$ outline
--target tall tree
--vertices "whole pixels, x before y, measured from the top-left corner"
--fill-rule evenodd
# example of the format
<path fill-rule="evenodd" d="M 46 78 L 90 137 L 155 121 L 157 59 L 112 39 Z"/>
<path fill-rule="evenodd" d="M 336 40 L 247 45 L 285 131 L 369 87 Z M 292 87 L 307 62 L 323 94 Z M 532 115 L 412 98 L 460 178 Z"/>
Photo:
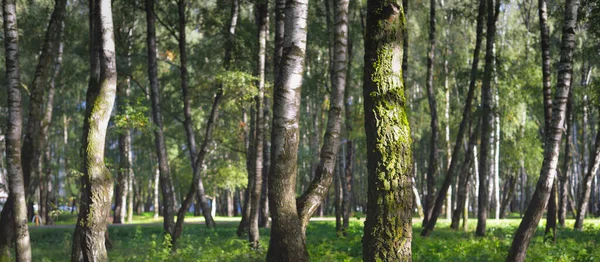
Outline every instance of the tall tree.
<path fill-rule="evenodd" d="M 568 179 L 571 172 L 572 158 L 573 160 L 572 149 L 572 130 L 574 125 L 573 106 L 574 101 L 573 96 L 573 90 L 571 89 L 569 93 L 569 97 L 567 102 L 566 111 L 566 133 L 564 155 L 562 167 L 561 169 L 557 169 L 557 177 L 559 181 L 558 192 L 558 222 L 560 226 L 564 227 L 567 214 L 568 194 Z"/>
<path fill-rule="evenodd" d="M 346 86 L 344 96 L 345 105 L 344 106 L 345 111 L 346 143 L 346 165 L 342 181 L 343 197 L 343 233 L 346 237 L 349 226 L 350 215 L 352 211 L 352 200 L 353 196 L 352 192 L 354 165 L 355 150 L 354 146 L 354 142 L 352 138 L 353 126 L 353 97 L 351 93 L 351 88 L 349 79 L 346 79 Z M 352 49 L 352 41 L 348 39 L 348 62 L 352 61 L 353 54 Z M 349 65 L 347 75 L 352 77 L 351 70 L 352 66 Z"/>
<path fill-rule="evenodd" d="M 320 151 L 320 160 L 315 173 L 315 176 L 307 190 L 297 201 L 298 209 L 298 214 L 301 220 L 303 233 L 305 231 L 311 216 L 322 203 L 335 175 L 336 163 L 340 147 L 342 119 L 342 113 L 344 109 L 344 93 L 346 84 L 348 53 L 348 0 L 334 0 L 335 24 L 334 28 L 333 67 L 332 87 L 327 126 L 322 147 Z"/>
<path fill-rule="evenodd" d="M 552 119 L 552 92 L 550 78 L 550 55 L 549 34 L 547 12 L 547 0 L 538 0 L 538 10 L 540 26 L 542 66 L 542 81 L 543 93 L 544 115 L 544 136 L 548 135 Z M 556 183 L 554 183 L 551 192 L 551 196 L 549 199 L 545 235 L 550 237 L 553 241 L 557 238 L 555 233 L 556 229 L 557 205 L 556 201 L 557 187 Z"/>
<path fill-rule="evenodd" d="M 204 162 L 209 148 L 209 144 L 212 139 L 212 133 L 218 117 L 218 107 L 223 93 L 221 85 L 219 86 L 214 97 L 210 113 L 207 120 L 205 135 L 199 151 L 197 150 L 192 121 L 188 82 L 187 60 L 186 39 L 186 0 L 178 0 L 179 22 L 179 47 L 180 51 L 181 85 L 184 102 L 184 122 L 189 150 L 190 158 L 192 163 L 193 177 L 191 186 L 178 212 L 178 217 L 173 238 L 173 244 L 182 234 L 185 215 L 195 198 L 199 196 L 199 201 L 207 227 L 212 228 L 216 226 L 205 193 L 204 185 L 201 176 L 204 169 Z M 227 42 L 224 64 L 225 69 L 229 68 L 237 21 L 239 6 L 238 0 L 234 0 L 232 4 L 231 20 L 225 31 Z"/>
<path fill-rule="evenodd" d="M 471 115 L 472 105 L 475 95 L 475 87 L 478 69 L 479 57 L 483 35 L 483 28 L 486 5 L 485 0 L 480 0 L 477 19 L 476 32 L 476 40 L 470 77 L 469 87 L 462 115 L 462 119 L 459 128 L 450 163 L 443 183 L 437 196 L 433 210 L 421 234 L 423 236 L 428 236 L 434 228 L 438 218 L 441 213 L 444 200 L 445 197 L 453 179 L 459 169 L 458 165 L 459 159 L 458 155 L 462 146 L 467 127 L 471 120 Z M 458 222 L 462 209 L 457 208 L 454 212 L 460 212 L 453 215 L 452 224 L 454 229 L 458 229 Z M 464 194 L 467 192 L 457 192 L 457 195 Z M 466 183 L 465 186 L 461 188 L 466 190 Z M 463 183 L 465 183 L 469 180 L 464 180 Z M 462 198 L 463 202 L 466 198 Z M 458 208 L 461 204 L 457 204 Z"/>
<path fill-rule="evenodd" d="M 546 137 L 544 155 L 544 159 L 539 179 L 537 183 L 536 188 L 519 227 L 516 232 L 507 259 L 509 261 L 524 261 L 529 242 L 535 231 L 547 203 L 557 170 L 558 159 L 561 140 L 564 126 L 566 106 L 569 92 L 571 88 L 571 82 L 573 67 L 573 54 L 575 42 L 575 30 L 579 5 L 579 0 L 566 0 L 564 12 L 564 20 L 563 24 L 559 68 L 556 91 L 553 103 L 552 120 L 549 132 Z"/>
<path fill-rule="evenodd" d="M 19 65 L 19 43 L 17 20 L 17 8 L 15 0 L 3 0 L 3 7 L 4 42 L 5 46 L 5 62 L 8 112 L 6 142 L 6 148 L 7 170 L 9 189 L 9 200 L 12 207 L 12 224 L 14 232 L 14 237 L 16 261 L 21 262 L 28 262 L 32 260 L 31 253 L 30 239 L 27 222 L 27 212 L 25 196 L 24 176 L 22 168 L 21 157 L 22 113 L 21 93 L 19 89 L 20 84 Z M 9 243 L 6 243 L 6 249 L 0 253 L 0 260 L 5 261 L 10 261 L 10 252 L 8 248 Z"/>
<path fill-rule="evenodd" d="M 157 50 L 155 24 L 156 20 L 154 8 L 155 0 L 146 0 L 145 3 L 147 26 L 147 35 L 148 71 L 148 75 L 150 82 L 150 93 L 152 108 L 152 119 L 156 127 L 154 129 L 156 153 L 158 158 L 158 163 L 160 175 L 159 178 L 163 204 L 162 208 L 164 220 L 163 225 L 163 229 L 165 233 L 173 236 L 175 227 L 174 216 L 174 204 L 175 198 L 173 190 L 173 185 L 170 172 L 163 128 L 163 119 L 162 119 L 157 67 Z"/>
<path fill-rule="evenodd" d="M 476 232 L 476 236 L 485 236 L 489 202 L 488 179 L 494 173 L 493 164 L 494 159 L 493 150 L 494 144 L 493 135 L 494 117 L 495 113 L 492 109 L 493 105 L 492 79 L 494 64 L 494 44 L 496 32 L 496 22 L 499 11 L 499 0 L 487 0 L 487 22 L 485 66 L 482 84 L 482 119 L 480 155 L 479 162 L 479 186 L 478 209 L 478 220 Z"/>
<path fill-rule="evenodd" d="M 119 167 L 117 179 L 113 224 L 119 224 L 124 223 L 128 212 L 127 205 L 128 201 L 129 189 L 134 184 L 130 184 L 130 178 L 133 174 L 133 158 L 132 151 L 131 130 L 127 127 L 123 127 L 118 136 L 119 152 Z M 127 105 L 130 94 L 130 80 L 128 76 L 126 80 L 117 85 L 117 109 L 119 113 L 127 116 Z M 128 70 L 131 70 L 131 39 L 133 27 L 125 28 L 124 39 L 116 39 L 124 41 L 127 47 L 127 53 L 126 57 Z"/>
<path fill-rule="evenodd" d="M 47 28 L 32 83 L 29 87 L 30 95 L 30 105 L 27 125 L 26 126 L 21 153 L 24 183 L 26 198 L 29 192 L 33 192 L 33 188 L 38 186 L 42 175 L 43 154 L 47 138 L 44 132 L 47 132 L 47 127 L 44 122 L 44 110 L 43 112 L 45 90 L 47 83 L 47 76 L 50 74 L 51 64 L 58 51 L 58 44 L 61 40 L 62 31 L 66 5 L 66 0 L 57 0 Z M 8 245 L 12 240 L 14 232 L 11 228 L 3 228 L 0 231 L 0 250 L 8 250 Z M 8 226 L 12 224 L 12 205 L 8 204 L 2 211 L 0 218 L 0 225 Z M 31 176 L 34 176 L 34 182 L 30 186 Z M 6 203 L 14 202 L 12 198 L 9 198 Z"/>
<path fill-rule="evenodd" d="M 255 10 L 256 22 L 258 29 L 257 39 L 259 48 L 258 49 L 256 73 L 258 77 L 258 93 L 255 99 L 256 116 L 255 119 L 255 135 L 253 160 L 255 160 L 253 176 L 254 174 L 253 184 L 251 186 L 250 199 L 249 240 L 252 247 L 259 248 L 259 223 L 260 203 L 263 184 L 263 172 L 264 134 L 265 130 L 264 115 L 264 97 L 265 77 L 266 55 L 266 48 L 268 32 L 269 17 L 267 0 L 260 0 L 255 3 Z"/>
<path fill-rule="evenodd" d="M 426 87 L 431 118 L 430 127 L 431 125 L 431 136 L 429 148 L 429 155 L 427 173 L 427 194 L 425 200 L 424 216 L 423 225 L 427 224 L 432 215 L 435 202 L 436 179 L 438 167 L 439 123 L 437 112 L 437 104 L 435 96 L 435 91 L 433 86 L 433 82 L 435 51 L 436 31 L 435 27 L 436 25 L 435 10 L 436 0 L 430 0 L 429 29 L 429 41 L 427 61 L 427 72 Z"/>
<path fill-rule="evenodd" d="M 280 70 L 276 78 L 273 99 L 273 115 L 271 143 L 272 147 L 271 154 L 271 163 L 269 175 L 269 203 L 273 218 L 267 261 L 308 261 L 308 254 L 301 227 L 301 222 L 298 216 L 295 195 L 295 191 L 297 164 L 297 157 L 299 138 L 300 96 L 305 60 L 307 29 L 308 0 L 299 0 L 297 1 L 288 1 L 286 5 L 283 50 L 280 65 Z"/>
<path fill-rule="evenodd" d="M 111 173 L 104 163 L 104 151 L 107 128 L 116 95 L 117 78 L 115 48 L 111 4 L 110 0 L 89 0 L 90 12 L 90 54 L 91 72 L 86 99 L 86 114 L 84 120 L 81 152 L 83 163 L 81 181 L 81 194 L 80 209 L 74 235 L 71 261 L 108 261 L 105 243 L 105 237 L 111 202 L 113 181 Z"/>
<path fill-rule="evenodd" d="M 364 99 L 365 127 L 367 142 L 368 193 L 367 214 L 363 239 L 363 261 L 410 261 L 412 254 L 411 250 L 412 230 L 412 189 L 411 185 L 412 167 L 410 129 L 405 108 L 406 100 L 402 78 L 402 36 L 405 20 L 401 1 L 377 0 L 368 0 L 365 41 L 364 72 L 364 86 L 363 93 Z"/>

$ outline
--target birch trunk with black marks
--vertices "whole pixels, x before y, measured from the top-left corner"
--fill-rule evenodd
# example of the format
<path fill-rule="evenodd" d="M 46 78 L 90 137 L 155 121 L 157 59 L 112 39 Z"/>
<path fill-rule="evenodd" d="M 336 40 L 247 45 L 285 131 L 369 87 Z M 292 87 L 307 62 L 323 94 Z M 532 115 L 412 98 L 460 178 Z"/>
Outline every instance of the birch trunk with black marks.
<path fill-rule="evenodd" d="M 334 177 L 337 157 L 340 150 L 342 119 L 342 114 L 344 107 L 344 96 L 346 84 L 348 53 L 348 0 L 336 0 L 334 3 L 335 18 L 334 37 L 335 42 L 333 50 L 335 55 L 333 56 L 334 64 L 333 68 L 334 76 L 332 77 L 333 83 L 333 87 L 330 96 L 330 108 L 328 114 L 328 121 L 323 143 L 320 152 L 320 160 L 316 170 L 315 176 L 308 188 L 304 193 L 297 201 L 298 214 L 300 218 L 302 226 L 302 232 L 305 232 L 307 226 L 310 218 L 317 208 L 322 204 Z"/>
<path fill-rule="evenodd" d="M 364 79 L 364 93 L 365 130 L 367 142 L 368 197 L 366 217 L 363 240 L 363 261 L 412 261 L 411 245 L 412 235 L 412 162 L 410 128 L 407 118 L 405 93 L 402 78 L 402 47 L 405 19 L 401 1 L 368 0 L 367 9 L 367 21 L 365 34 Z"/>
<path fill-rule="evenodd" d="M 5 54 L 6 86 L 8 113 L 7 123 L 6 146 L 7 174 L 9 190 L 9 196 L 7 204 L 4 208 L 7 209 L 12 205 L 11 210 L 3 213 L 3 218 L 8 218 L 8 222 L 14 235 L 10 237 L 9 232 L 3 238 L 14 240 L 15 248 L 16 261 L 21 262 L 28 262 L 32 260 L 29 232 L 27 222 L 26 192 L 21 159 L 22 109 L 20 86 L 19 63 L 19 42 L 17 20 L 17 8 L 16 1 L 12 0 L 3 0 L 3 19 Z M 0 260 L 5 261 L 10 261 L 10 246 L 12 241 L 8 241 L 1 246 Z M 8 215 L 11 217 L 4 217 L 4 215 Z"/>
<path fill-rule="evenodd" d="M 561 51 L 561 55 L 555 96 L 553 101 L 552 120 L 546 140 L 544 154 L 544 159 L 539 179 L 531 200 L 519 227 L 516 232 L 506 261 L 524 261 L 528 246 L 546 206 L 557 170 L 559 151 L 564 126 L 566 106 L 571 86 L 570 86 L 573 68 L 573 55 L 575 43 L 575 30 L 579 5 L 579 0 L 567 0 L 565 4 L 564 21 L 562 32 Z"/>
<path fill-rule="evenodd" d="M 81 182 L 82 186 L 81 193 L 80 209 L 73 239 L 73 247 L 70 261 L 108 261 L 105 244 L 107 232 L 107 223 L 110 213 L 113 183 L 112 175 L 104 163 L 104 155 L 105 141 L 108 124 L 115 100 L 117 80 L 115 45 L 114 41 L 111 2 L 107 0 L 90 0 L 90 36 L 91 74 L 86 99 L 86 115 L 84 119 L 81 154 L 83 162 Z"/>
<path fill-rule="evenodd" d="M 275 82 L 273 99 L 274 104 L 273 108 L 271 165 L 269 175 L 269 203 L 272 216 L 271 238 L 267 255 L 267 261 L 308 261 L 308 255 L 300 219 L 297 211 L 295 195 L 298 144 L 300 139 L 299 134 L 300 100 L 302 81 L 304 70 L 306 46 L 308 5 L 308 0 L 287 1 L 285 13 L 285 28 L 283 48 L 279 71 Z"/>

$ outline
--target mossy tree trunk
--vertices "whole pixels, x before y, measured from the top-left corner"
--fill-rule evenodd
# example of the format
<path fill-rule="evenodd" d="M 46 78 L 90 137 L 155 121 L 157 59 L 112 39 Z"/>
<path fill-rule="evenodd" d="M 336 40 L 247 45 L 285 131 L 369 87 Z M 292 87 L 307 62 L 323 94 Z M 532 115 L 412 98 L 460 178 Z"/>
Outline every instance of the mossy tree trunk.
<path fill-rule="evenodd" d="M 575 44 L 575 30 L 579 5 L 579 0 L 567 0 L 565 4 L 564 21 L 562 32 L 561 49 L 561 55 L 555 96 L 553 101 L 552 120 L 545 142 L 544 159 L 539 179 L 532 197 L 521 223 L 514 236 L 511 248 L 508 254 L 507 261 L 524 261 L 528 246 L 546 206 L 557 170 L 559 152 L 565 120 L 566 105 L 571 87 L 571 83 L 573 66 L 573 55 Z"/>
<path fill-rule="evenodd" d="M 302 78 L 304 70 L 306 46 L 308 6 L 308 0 L 287 1 L 285 16 L 285 31 L 282 55 L 280 65 L 280 70 L 276 78 L 273 99 L 274 104 L 273 108 L 271 165 L 269 175 L 269 203 L 272 214 L 272 224 L 269 248 L 267 255 L 267 261 L 308 261 L 308 254 L 303 233 L 301 229 L 301 222 L 297 212 L 295 192 L 299 135 L 299 125 Z"/>
<path fill-rule="evenodd" d="M 23 123 L 22 122 L 22 107 L 20 87 L 19 62 L 19 42 L 17 20 L 17 8 L 16 1 L 12 0 L 3 0 L 3 21 L 4 31 L 5 61 L 8 115 L 7 123 L 6 148 L 7 171 L 9 191 L 9 198 L 10 204 L 4 208 L 9 208 L 11 204 L 13 209 L 5 214 L 13 214 L 8 220 L 12 227 L 14 234 L 14 238 L 16 261 L 21 262 L 28 262 L 32 260 L 31 253 L 30 239 L 27 222 L 27 213 L 25 187 L 24 177 L 21 160 L 21 139 Z M 0 260 L 5 261 L 10 261 L 10 256 L 9 245 L 12 243 L 8 242 L 2 248 L 2 253 L 0 253 Z M 7 236 L 9 240 L 13 237 Z"/>
<path fill-rule="evenodd" d="M 367 216 L 365 224 L 363 240 L 363 261 L 411 261 L 412 219 L 412 201 L 411 172 L 412 166 L 410 128 L 407 118 L 405 93 L 402 78 L 402 36 L 405 20 L 401 1 L 379 0 L 369 0 L 367 8 L 367 17 L 365 41 L 364 72 L 364 97 L 365 129 L 367 137 L 368 183 L 368 191 Z"/>
<path fill-rule="evenodd" d="M 90 0 L 90 41 L 91 74 L 86 99 L 86 114 L 84 121 L 81 153 L 83 162 L 81 182 L 82 183 L 80 209 L 73 239 L 73 247 L 70 261 L 108 261 L 105 243 L 105 239 L 112 195 L 113 181 L 112 176 L 104 163 L 104 153 L 106 133 L 108 124 L 115 100 L 117 80 L 115 46 L 114 40 L 111 4 L 110 0 Z"/>

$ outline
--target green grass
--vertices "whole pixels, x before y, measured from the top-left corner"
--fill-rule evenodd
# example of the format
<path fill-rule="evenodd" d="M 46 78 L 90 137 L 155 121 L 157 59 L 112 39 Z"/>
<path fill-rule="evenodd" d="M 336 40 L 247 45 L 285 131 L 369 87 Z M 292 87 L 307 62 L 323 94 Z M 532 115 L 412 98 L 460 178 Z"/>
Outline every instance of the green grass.
<path fill-rule="evenodd" d="M 139 217 L 135 222 L 145 225 L 119 226 L 109 227 L 110 236 L 114 247 L 108 253 L 110 261 L 258 261 L 264 261 L 269 239 L 269 229 L 261 229 L 261 248 L 253 251 L 248 247 L 246 239 L 240 239 L 236 237 L 237 222 L 229 218 L 217 218 L 218 228 L 214 230 L 207 230 L 203 224 L 187 224 L 182 237 L 178 243 L 178 253 L 170 254 L 168 245 L 163 240 L 161 221 L 156 221 L 149 215 Z M 441 220 L 429 238 L 420 237 L 421 226 L 417 219 L 414 223 L 412 244 L 414 261 L 504 261 L 515 230 L 519 223 L 519 219 L 488 220 L 487 236 L 479 239 L 472 234 L 477 220 L 470 220 L 467 232 L 455 232 L 448 229 L 449 222 Z M 543 243 L 543 220 L 529 248 L 527 261 L 600 261 L 600 220 L 587 220 L 583 233 L 572 230 L 573 221 L 569 220 L 565 229 L 559 229 L 557 245 Z M 307 230 L 307 243 L 311 261 L 362 261 L 361 241 L 364 219 L 360 221 L 353 220 L 347 238 L 337 238 L 335 231 L 335 221 L 312 221 Z M 34 261 L 67 261 L 70 255 L 73 227 L 60 226 L 51 228 L 44 227 L 30 228 Z M 191 218 L 185 221 L 200 222 L 201 218 Z M 73 218 L 64 217 L 66 222 Z"/>

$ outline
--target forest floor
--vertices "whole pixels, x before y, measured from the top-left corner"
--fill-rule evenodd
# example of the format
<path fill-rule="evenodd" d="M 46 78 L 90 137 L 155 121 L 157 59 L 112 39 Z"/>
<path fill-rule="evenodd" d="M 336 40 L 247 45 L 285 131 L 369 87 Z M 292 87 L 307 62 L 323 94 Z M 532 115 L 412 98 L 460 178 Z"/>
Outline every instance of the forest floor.
<path fill-rule="evenodd" d="M 269 239 L 269 229 L 261 229 L 261 248 L 253 250 L 248 247 L 247 240 L 238 238 L 236 232 L 239 218 L 216 217 L 217 230 L 206 230 L 201 217 L 187 217 L 183 236 L 178 242 L 178 250 L 176 254 L 171 254 L 169 245 L 163 240 L 161 220 L 155 220 L 149 213 L 135 218 L 133 224 L 113 225 L 109 227 L 110 236 L 113 246 L 108 253 L 110 261 L 258 261 L 264 261 Z M 449 221 L 441 220 L 429 238 L 420 237 L 421 224 L 417 217 L 413 223 L 413 261 L 504 261 L 511 243 L 513 235 L 520 221 L 519 219 L 488 220 L 487 236 L 483 238 L 475 237 L 473 233 L 476 225 L 476 219 L 469 219 L 467 232 L 461 231 L 456 232 L 449 229 Z M 583 232 L 573 231 L 573 220 L 567 220 L 567 228 L 557 229 L 557 244 L 548 244 L 543 242 L 543 228 L 545 221 L 541 222 L 529 248 L 527 261 L 600 261 L 600 219 L 586 219 Z M 311 261 L 362 261 L 362 252 L 361 241 L 364 219 L 353 218 L 347 237 L 336 237 L 334 218 L 316 218 L 307 228 L 307 244 Z M 74 216 L 64 215 L 57 219 L 57 225 L 36 227 L 31 224 L 30 229 L 34 261 L 67 261 L 70 255 Z"/>

